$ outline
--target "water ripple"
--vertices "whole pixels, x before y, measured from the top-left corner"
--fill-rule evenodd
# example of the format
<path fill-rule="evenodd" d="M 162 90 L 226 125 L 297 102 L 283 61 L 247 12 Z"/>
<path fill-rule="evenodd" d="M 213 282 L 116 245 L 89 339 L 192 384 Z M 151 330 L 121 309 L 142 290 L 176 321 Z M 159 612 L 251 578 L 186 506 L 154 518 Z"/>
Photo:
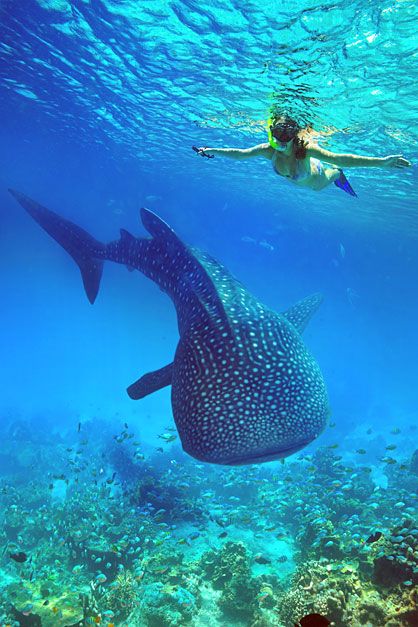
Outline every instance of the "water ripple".
<path fill-rule="evenodd" d="M 249 146 L 262 140 L 269 107 L 274 101 L 321 132 L 330 149 L 378 155 L 405 153 L 412 161 L 417 161 L 418 132 L 415 89 L 418 82 L 416 25 L 418 14 L 416 2 L 389 0 L 379 3 L 368 0 L 321 2 L 314 0 L 287 2 L 275 0 L 261 3 L 254 0 L 209 1 L 203 4 L 195 0 L 97 0 L 93 2 L 57 0 L 29 0 L 25 3 L 3 2 L 1 6 L 0 87 L 8 99 L 44 109 L 74 142 L 100 141 L 107 150 L 119 143 L 144 171 L 152 171 L 155 152 L 162 144 L 181 150 L 177 174 L 190 176 L 193 155 L 186 156 L 192 135 L 201 144 Z M 354 177 L 364 196 L 371 194 L 380 201 L 376 212 L 365 200 L 357 205 L 357 220 L 380 222 L 383 227 L 418 232 L 416 168 L 408 173 L 356 170 Z M 267 174 L 257 163 L 252 172 L 257 185 L 248 186 L 248 168 L 229 166 L 211 168 L 217 186 L 238 190 L 242 189 L 255 200 Z M 208 169 L 194 167 L 196 179 L 206 180 Z M 275 200 L 270 184 L 262 191 L 266 202 Z M 285 197 L 302 198 L 305 191 L 292 189 Z M 162 175 L 172 176 L 171 164 L 162 164 Z M 326 212 L 326 205 L 316 210 Z"/>

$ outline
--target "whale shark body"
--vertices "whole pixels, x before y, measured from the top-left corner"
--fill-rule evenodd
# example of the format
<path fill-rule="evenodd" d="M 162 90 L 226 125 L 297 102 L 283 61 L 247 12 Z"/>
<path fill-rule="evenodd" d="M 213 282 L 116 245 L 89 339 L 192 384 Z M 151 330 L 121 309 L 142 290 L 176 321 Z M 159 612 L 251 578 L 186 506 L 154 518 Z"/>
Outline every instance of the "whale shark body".
<path fill-rule="evenodd" d="M 98 293 L 104 261 L 110 260 L 140 271 L 160 286 L 172 300 L 177 311 L 179 339 L 173 362 L 156 371 L 144 375 L 128 388 L 129 397 L 137 400 L 170 384 L 173 414 L 183 449 L 194 458 L 207 462 L 228 465 L 259 463 L 285 457 L 301 449 L 317 437 L 324 428 L 329 413 L 326 389 L 319 367 L 303 343 L 301 333 L 323 299 L 317 294 L 306 298 L 284 313 L 276 313 L 258 301 L 219 263 L 207 254 L 185 245 L 168 225 L 154 213 L 146 209 L 141 210 L 142 222 L 151 238 L 137 238 L 121 228 L 119 240 L 104 245 L 81 228 L 51 211 L 19 192 L 9 190 L 36 222 L 66 250 L 78 264 L 88 299 L 93 304 Z"/>

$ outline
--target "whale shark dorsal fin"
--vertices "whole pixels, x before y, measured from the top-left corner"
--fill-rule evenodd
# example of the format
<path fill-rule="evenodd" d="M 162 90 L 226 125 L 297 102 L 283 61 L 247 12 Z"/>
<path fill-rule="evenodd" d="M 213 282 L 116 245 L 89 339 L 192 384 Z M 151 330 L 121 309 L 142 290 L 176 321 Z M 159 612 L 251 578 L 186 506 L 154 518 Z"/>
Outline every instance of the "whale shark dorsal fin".
<path fill-rule="evenodd" d="M 155 371 L 149 372 L 141 377 L 127 388 L 128 395 L 134 400 L 137 400 L 143 398 L 148 395 L 165 387 L 171 385 L 172 379 L 172 375 L 173 363 L 171 363 L 166 366 Z"/>
<path fill-rule="evenodd" d="M 176 241 L 181 242 L 181 241 L 170 226 L 156 214 L 150 210 L 146 208 L 141 208 L 140 213 L 142 222 L 146 230 L 155 238 L 175 239 Z"/>
<path fill-rule="evenodd" d="M 189 290 L 194 293 L 200 305 L 209 317 L 222 317 L 225 321 L 227 317 L 221 300 L 210 274 L 202 263 L 196 250 L 185 245 L 172 228 L 157 215 L 147 208 L 141 208 L 141 219 L 144 226 L 155 240 L 163 240 L 169 243 L 169 248 L 172 254 L 177 257 L 178 261 L 182 266 L 180 273 L 180 283 L 184 288 Z"/>
<path fill-rule="evenodd" d="M 122 228 L 120 230 L 121 243 L 128 245 L 134 242 L 136 238 L 128 231 Z"/>
<path fill-rule="evenodd" d="M 319 307 L 323 300 L 322 294 L 316 293 L 300 301 L 283 313 L 282 315 L 301 333 L 303 332 L 312 316 Z"/>

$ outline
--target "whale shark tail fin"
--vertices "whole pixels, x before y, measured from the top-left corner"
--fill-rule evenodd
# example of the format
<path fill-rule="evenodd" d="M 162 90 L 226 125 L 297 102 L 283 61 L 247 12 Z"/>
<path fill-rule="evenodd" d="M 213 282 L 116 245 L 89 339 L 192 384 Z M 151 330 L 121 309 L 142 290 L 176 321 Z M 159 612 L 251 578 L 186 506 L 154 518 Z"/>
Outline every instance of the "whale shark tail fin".
<path fill-rule="evenodd" d="M 81 228 L 39 204 L 35 201 L 18 191 L 9 188 L 10 193 L 41 227 L 67 251 L 77 264 L 80 270 L 85 290 L 89 301 L 93 304 L 98 294 L 103 268 L 103 260 L 100 258 L 103 254 L 105 248 L 103 244 L 95 239 L 88 233 Z"/>

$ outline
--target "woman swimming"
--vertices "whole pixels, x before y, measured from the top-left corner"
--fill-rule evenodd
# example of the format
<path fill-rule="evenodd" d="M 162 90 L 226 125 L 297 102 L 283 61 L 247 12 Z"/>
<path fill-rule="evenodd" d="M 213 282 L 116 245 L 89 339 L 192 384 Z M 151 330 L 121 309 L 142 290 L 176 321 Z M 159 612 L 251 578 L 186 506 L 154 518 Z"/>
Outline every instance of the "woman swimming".
<path fill-rule="evenodd" d="M 269 127 L 268 132 L 269 142 L 261 144 L 245 149 L 223 148 L 193 148 L 200 155 L 210 157 L 220 155 L 239 160 L 261 156 L 272 161 L 273 170 L 279 175 L 284 176 L 297 185 L 319 191 L 333 183 L 351 195 L 357 196 L 347 180 L 341 168 L 346 167 L 395 167 L 400 168 L 407 167 L 412 164 L 401 155 L 392 155 L 385 157 L 369 157 L 343 153 L 334 153 L 318 146 L 312 139 L 312 129 L 300 127 L 294 120 L 287 116 L 278 116 L 269 121 Z"/>

